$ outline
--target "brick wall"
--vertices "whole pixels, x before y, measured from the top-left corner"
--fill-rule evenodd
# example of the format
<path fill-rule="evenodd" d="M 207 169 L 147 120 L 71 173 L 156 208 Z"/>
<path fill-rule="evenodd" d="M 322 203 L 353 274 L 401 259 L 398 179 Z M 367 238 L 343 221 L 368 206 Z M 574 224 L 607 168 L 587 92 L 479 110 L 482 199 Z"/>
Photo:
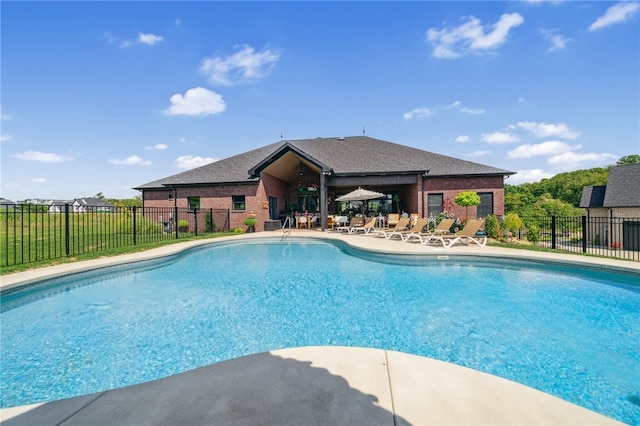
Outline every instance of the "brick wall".
<path fill-rule="evenodd" d="M 263 172 L 259 182 L 244 184 L 202 186 L 176 189 L 176 206 L 184 208 L 188 207 L 188 197 L 200 197 L 200 208 L 205 209 L 230 209 L 230 228 L 246 228 L 243 222 L 250 214 L 255 214 L 257 221 L 256 230 L 263 230 L 265 221 L 269 220 L 268 201 L 267 194 L 278 199 L 278 212 L 284 211 L 286 200 L 296 200 L 295 187 Z M 427 193 L 442 193 L 445 199 L 453 200 L 461 191 L 490 192 L 494 193 L 494 215 L 504 215 L 504 190 L 502 177 L 497 177 L 465 178 L 426 178 L 425 183 L 424 213 L 422 207 L 422 182 L 420 178 L 416 184 L 387 188 L 398 190 L 398 194 L 403 201 L 404 210 L 408 213 L 424 214 L 428 210 Z M 174 207 L 174 199 L 168 197 L 172 194 L 172 190 L 144 191 L 144 203 L 146 207 Z M 233 195 L 245 195 L 246 209 L 241 211 L 232 211 L 232 199 Z M 454 204 L 454 214 L 460 217 L 465 216 L 465 208 Z M 468 211 L 469 217 L 476 217 L 477 213 L 476 207 L 469 207 Z M 375 189 L 384 192 L 384 187 Z M 335 193 L 332 191 L 329 196 Z"/>
<path fill-rule="evenodd" d="M 493 177 L 486 177 L 428 178 L 424 181 L 425 187 L 425 211 L 428 211 L 428 194 L 431 193 L 443 194 L 444 200 L 450 199 L 453 206 L 453 212 L 456 217 L 464 217 L 467 213 L 467 208 L 455 204 L 454 199 L 460 192 L 467 191 L 472 191 L 478 193 L 493 193 L 493 208 L 494 214 L 499 216 L 504 215 L 504 180 L 502 176 L 497 176 Z M 477 206 L 469 206 L 468 213 L 468 217 L 477 217 Z"/>

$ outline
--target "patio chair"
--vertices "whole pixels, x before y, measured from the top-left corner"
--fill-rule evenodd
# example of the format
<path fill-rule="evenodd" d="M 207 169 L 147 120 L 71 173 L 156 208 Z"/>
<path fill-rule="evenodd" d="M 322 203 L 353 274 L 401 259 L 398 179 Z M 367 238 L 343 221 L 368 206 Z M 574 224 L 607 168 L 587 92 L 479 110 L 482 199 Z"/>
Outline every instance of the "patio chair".
<path fill-rule="evenodd" d="M 414 224 L 412 225 L 410 229 L 398 230 L 397 229 L 393 231 L 388 233 L 385 237 L 387 239 L 392 239 L 397 236 L 405 242 L 409 236 L 415 234 L 419 234 L 422 230 L 427 224 L 427 218 L 418 218 Z"/>
<path fill-rule="evenodd" d="M 346 216 L 344 219 L 343 225 L 339 226 L 335 229 L 339 232 L 350 232 L 350 229 L 357 226 L 362 226 L 363 224 L 363 218 L 359 217 L 353 217 L 349 220 L 348 224 L 345 224 L 347 220 Z"/>
<path fill-rule="evenodd" d="M 416 238 L 420 240 L 423 244 L 429 236 L 438 235 L 445 235 L 450 233 L 450 229 L 456 219 L 446 218 L 440 221 L 433 231 L 423 232 L 415 236 L 412 236 L 412 238 Z"/>
<path fill-rule="evenodd" d="M 397 225 L 400 218 L 400 215 L 396 213 L 390 213 L 388 216 L 387 226 L 388 228 L 392 228 L 396 226 Z"/>
<path fill-rule="evenodd" d="M 296 218 L 296 226 L 298 229 L 301 228 L 307 228 L 308 226 L 308 218 L 305 216 L 300 216 Z"/>
<path fill-rule="evenodd" d="M 371 217 L 365 224 L 361 225 L 356 225 L 350 228 L 348 232 L 351 234 L 360 232 L 364 232 L 365 234 L 369 234 L 369 233 L 374 231 L 377 219 L 376 217 Z"/>
<path fill-rule="evenodd" d="M 425 240 L 421 240 L 422 244 L 441 243 L 444 248 L 449 248 L 459 242 L 466 244 L 473 243 L 481 246 L 485 246 L 487 241 L 486 235 L 479 237 L 476 236 L 476 234 L 484 222 L 482 219 L 470 219 L 462 230 L 454 234 L 431 235 L 427 236 Z"/>
<path fill-rule="evenodd" d="M 407 218 L 399 218 L 394 228 L 386 230 L 385 229 L 375 230 L 373 233 L 374 236 L 380 237 L 384 237 L 388 239 L 388 235 L 393 232 L 405 231 L 409 229 L 409 224 L 410 220 L 407 216 Z"/>

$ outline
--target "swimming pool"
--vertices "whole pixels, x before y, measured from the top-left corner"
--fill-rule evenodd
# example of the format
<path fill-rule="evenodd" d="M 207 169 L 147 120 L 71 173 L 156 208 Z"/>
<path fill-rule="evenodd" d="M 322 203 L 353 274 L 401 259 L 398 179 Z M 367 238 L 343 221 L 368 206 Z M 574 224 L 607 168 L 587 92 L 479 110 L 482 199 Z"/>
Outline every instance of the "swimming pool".
<path fill-rule="evenodd" d="M 173 257 L 68 276 L 2 295 L 1 334 L 2 339 L 1 406 L 6 407 L 69 397 L 151 380 L 238 356 L 287 347 L 333 345 L 373 347 L 433 357 L 504 377 L 536 388 L 627 423 L 640 421 L 640 350 L 640 291 L 636 276 L 516 261 L 500 262 L 486 258 L 441 260 L 416 256 L 394 256 L 365 253 L 336 243 L 294 239 L 219 243 L 195 249 Z"/>

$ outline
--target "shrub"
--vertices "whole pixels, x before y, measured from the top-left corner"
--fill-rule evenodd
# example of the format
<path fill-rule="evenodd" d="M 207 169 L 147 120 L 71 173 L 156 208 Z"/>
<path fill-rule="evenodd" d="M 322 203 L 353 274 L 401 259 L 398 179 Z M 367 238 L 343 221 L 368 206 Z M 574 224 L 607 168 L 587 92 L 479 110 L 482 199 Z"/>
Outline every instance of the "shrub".
<path fill-rule="evenodd" d="M 537 226 L 535 225 L 530 225 L 527 229 L 527 240 L 533 244 L 536 245 L 536 244 L 539 240 L 539 231 Z"/>
<path fill-rule="evenodd" d="M 484 227 L 485 231 L 489 237 L 495 239 L 499 239 L 501 235 L 499 223 L 495 215 L 488 215 L 485 220 Z"/>
<path fill-rule="evenodd" d="M 244 229 L 242 228 L 235 228 L 233 231 L 233 233 L 237 233 L 236 234 L 240 233 L 244 233 Z"/>

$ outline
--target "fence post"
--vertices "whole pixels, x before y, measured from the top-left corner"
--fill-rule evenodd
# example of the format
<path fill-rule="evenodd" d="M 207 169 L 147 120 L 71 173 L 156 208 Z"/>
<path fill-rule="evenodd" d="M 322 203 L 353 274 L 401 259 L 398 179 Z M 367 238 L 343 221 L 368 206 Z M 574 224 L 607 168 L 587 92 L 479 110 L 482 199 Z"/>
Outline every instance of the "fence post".
<path fill-rule="evenodd" d="M 551 217 L 551 231 L 552 245 L 552 249 L 556 249 L 556 217 L 557 216 L 553 215 Z"/>
<path fill-rule="evenodd" d="M 137 245 L 137 236 L 136 217 L 136 205 L 132 206 L 133 214 L 133 245 Z"/>
<path fill-rule="evenodd" d="M 174 206 L 174 224 L 175 238 L 178 239 L 179 237 L 179 230 L 178 221 L 179 223 L 178 216 L 178 207 L 176 206 Z"/>
<path fill-rule="evenodd" d="M 197 213 L 198 209 L 196 208 L 194 208 L 194 219 L 195 227 L 194 225 L 195 236 L 199 235 L 198 234 L 198 228 Z"/>
<path fill-rule="evenodd" d="M 586 215 L 582 215 L 582 252 L 585 253 L 587 252 L 587 219 Z"/>
<path fill-rule="evenodd" d="M 65 212 L 65 255 L 68 257 L 70 254 L 70 245 L 69 218 L 69 204 L 65 204 L 65 208 L 64 206 Z"/>

